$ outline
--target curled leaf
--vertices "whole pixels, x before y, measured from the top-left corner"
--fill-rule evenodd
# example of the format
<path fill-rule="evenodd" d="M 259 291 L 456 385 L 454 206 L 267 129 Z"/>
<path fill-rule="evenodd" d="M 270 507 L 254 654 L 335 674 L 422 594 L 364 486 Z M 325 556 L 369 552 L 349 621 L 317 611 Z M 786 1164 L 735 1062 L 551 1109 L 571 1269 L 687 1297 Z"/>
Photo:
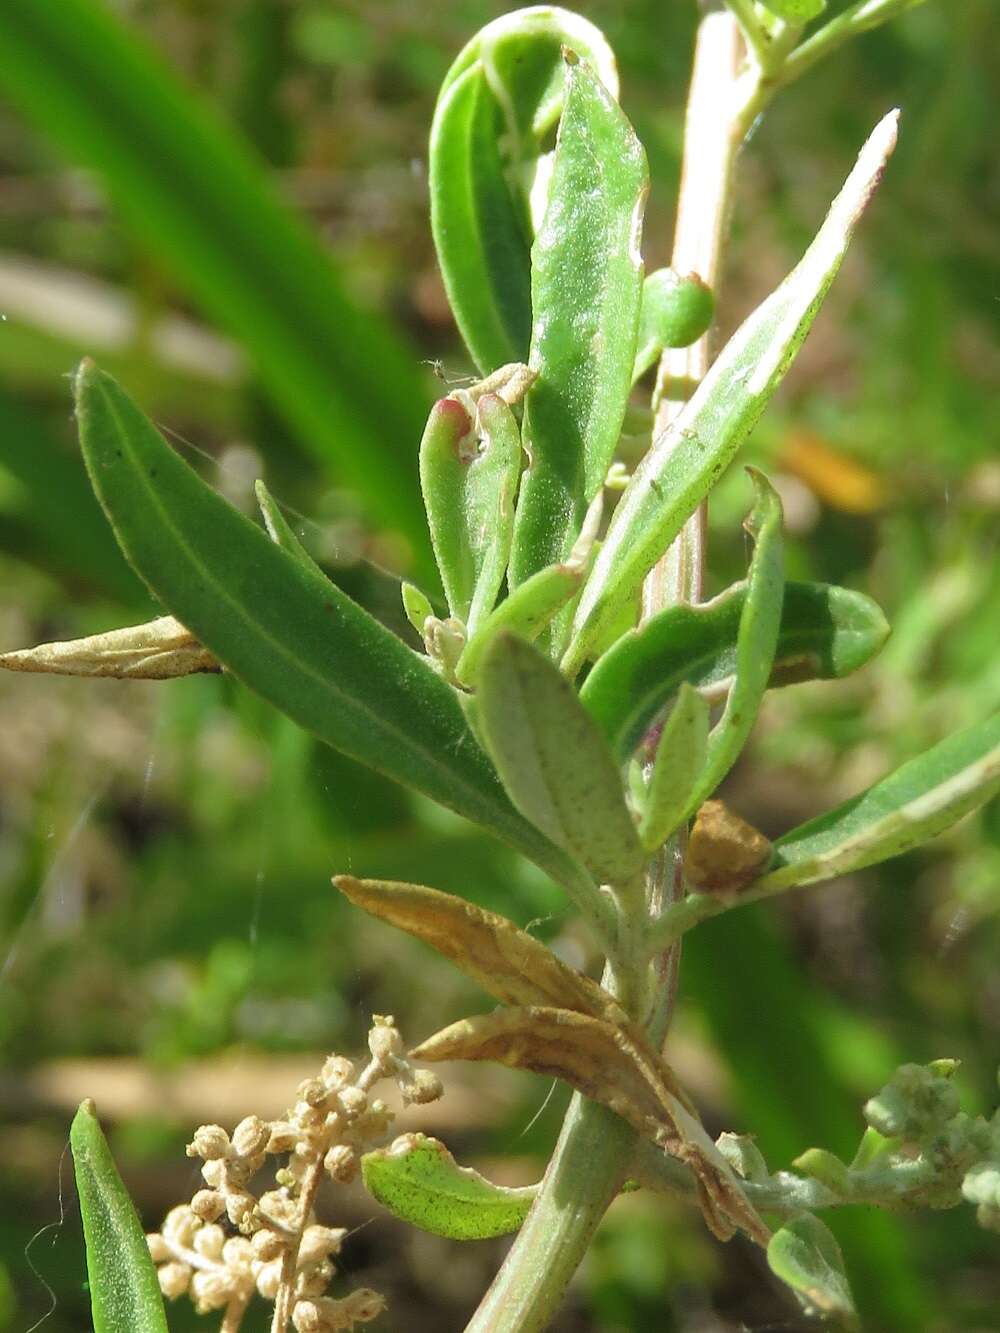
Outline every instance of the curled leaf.
<path fill-rule="evenodd" d="M 709 705 L 699 692 L 683 681 L 676 702 L 662 730 L 644 799 L 642 816 L 639 828 L 640 838 L 646 850 L 654 850 L 662 845 L 684 820 L 691 803 L 691 795 L 705 762 L 709 728 Z"/>
<path fill-rule="evenodd" d="M 727 1240 L 738 1226 L 763 1245 L 771 1235 L 746 1198 L 734 1174 L 697 1119 L 676 1096 L 673 1074 L 651 1046 L 627 1031 L 589 1015 L 548 1007 L 524 1006 L 459 1021 L 430 1038 L 411 1053 L 417 1061 L 487 1060 L 561 1079 L 586 1096 L 610 1108 L 643 1136 L 690 1166 L 696 1176 L 705 1219 L 715 1234 Z"/>
<path fill-rule="evenodd" d="M 163 680 L 198 673 L 222 671 L 220 661 L 171 615 L 142 624 L 109 631 L 76 640 L 49 643 L 0 655 L 0 666 L 9 670 L 92 677 L 102 676 L 129 679 Z"/>
<path fill-rule="evenodd" d="M 427 887 L 397 882 L 358 879 L 344 875 L 333 878 L 335 887 L 360 908 L 419 939 L 445 957 L 492 996 L 506 1004 L 554 1006 L 608 1019 L 614 1023 L 628 1023 L 627 1016 L 612 996 L 596 982 L 560 961 L 550 949 L 506 918 L 452 895 Z"/>
<path fill-rule="evenodd" d="M 477 1240 L 509 1234 L 519 1229 L 537 1193 L 537 1186 L 510 1188 L 496 1185 L 471 1168 L 459 1166 L 444 1144 L 425 1135 L 409 1133 L 398 1138 L 387 1148 L 369 1152 L 361 1158 L 362 1179 L 369 1193 L 396 1217 L 427 1232 L 453 1240 Z"/>

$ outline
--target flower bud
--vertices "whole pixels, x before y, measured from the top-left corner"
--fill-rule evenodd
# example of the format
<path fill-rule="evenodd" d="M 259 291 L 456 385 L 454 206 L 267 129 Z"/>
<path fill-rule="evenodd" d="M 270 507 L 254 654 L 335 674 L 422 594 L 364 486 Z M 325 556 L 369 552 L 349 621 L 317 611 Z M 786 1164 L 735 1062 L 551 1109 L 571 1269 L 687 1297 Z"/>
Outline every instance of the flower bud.
<path fill-rule="evenodd" d="M 150 1233 L 145 1236 L 152 1261 L 156 1264 L 164 1263 L 170 1260 L 172 1256 L 171 1250 L 161 1233 Z"/>
<path fill-rule="evenodd" d="M 324 1160 L 324 1167 L 333 1179 L 341 1183 L 348 1183 L 356 1177 L 358 1170 L 359 1160 L 357 1152 L 346 1144 L 337 1144 L 329 1150 Z"/>
<path fill-rule="evenodd" d="M 242 1158 L 251 1158 L 263 1152 L 267 1145 L 270 1137 L 270 1127 L 254 1114 L 243 1119 L 233 1132 L 232 1146 L 235 1153 Z"/>
<path fill-rule="evenodd" d="M 282 1260 L 277 1258 L 261 1266 L 256 1272 L 255 1279 L 257 1289 L 262 1298 L 273 1302 L 277 1296 L 281 1284 L 282 1266 Z"/>
<path fill-rule="evenodd" d="M 285 1242 L 277 1232 L 268 1228 L 263 1228 L 256 1232 L 252 1239 L 252 1248 L 254 1258 L 265 1263 L 280 1258 L 286 1246 Z M 264 1199 L 262 1198 L 260 1206 L 263 1207 Z"/>
<path fill-rule="evenodd" d="M 368 1036 L 369 1049 L 373 1059 L 377 1061 L 384 1073 L 391 1074 L 396 1067 L 398 1061 L 404 1054 L 404 1045 L 400 1034 L 396 1028 L 384 1022 L 376 1022 Z"/>
<path fill-rule="evenodd" d="M 172 1244 L 189 1247 L 198 1229 L 201 1225 L 201 1220 L 196 1216 L 188 1205 L 178 1205 L 167 1214 L 162 1227 L 162 1233 L 166 1241 Z"/>
<path fill-rule="evenodd" d="M 240 1190 L 234 1190 L 226 1195 L 226 1213 L 233 1226 L 240 1227 L 248 1216 L 252 1214 L 257 1202 L 253 1194 Z"/>
<path fill-rule="evenodd" d="M 202 1227 L 194 1238 L 193 1249 L 204 1258 L 215 1261 L 221 1258 L 226 1239 L 226 1235 L 221 1226 L 213 1223 Z"/>
<path fill-rule="evenodd" d="M 160 1289 L 165 1298 L 172 1300 L 176 1299 L 187 1291 L 191 1280 L 192 1270 L 188 1265 L 178 1262 L 170 1262 L 164 1264 L 157 1269 L 157 1277 Z"/>
<path fill-rule="evenodd" d="M 248 1272 L 253 1255 L 251 1241 L 243 1237 L 233 1237 L 225 1241 L 223 1248 L 222 1255 L 225 1265 L 236 1272 Z"/>
<path fill-rule="evenodd" d="M 191 1201 L 191 1209 L 198 1217 L 207 1222 L 213 1222 L 224 1212 L 225 1204 L 223 1196 L 218 1190 L 208 1189 L 202 1189 L 195 1193 Z"/>
<path fill-rule="evenodd" d="M 356 1118 L 367 1108 L 368 1101 L 367 1094 L 361 1089 L 354 1086 L 346 1086 L 337 1095 L 338 1107 L 342 1115 L 349 1120 Z"/>
<path fill-rule="evenodd" d="M 299 1131 L 295 1126 L 285 1121 L 273 1122 L 270 1128 L 270 1134 L 266 1150 L 270 1154 L 284 1154 L 293 1150 L 299 1139 Z"/>
<path fill-rule="evenodd" d="M 300 1262 L 310 1263 L 339 1252 L 347 1233 L 346 1228 L 331 1228 L 317 1224 L 307 1227 L 303 1235 L 299 1252 Z"/>
<path fill-rule="evenodd" d="M 336 1090 L 352 1082 L 355 1076 L 355 1066 L 350 1060 L 338 1055 L 331 1055 L 324 1063 L 321 1073 L 322 1080 L 329 1089 Z"/>
<path fill-rule="evenodd" d="M 205 1162 L 224 1158 L 229 1151 L 230 1143 L 229 1136 L 221 1126 L 215 1125 L 204 1125 L 197 1129 L 191 1143 L 186 1147 L 187 1156 L 197 1156 L 203 1158 Z"/>
<path fill-rule="evenodd" d="M 401 1085 L 401 1094 L 404 1105 L 425 1104 L 435 1101 L 443 1095 L 444 1089 L 440 1078 L 435 1072 L 424 1069 L 414 1069 L 412 1073 L 412 1077 Z"/>
<path fill-rule="evenodd" d="M 225 1272 L 216 1271 L 199 1271 L 193 1275 L 190 1285 L 191 1295 L 198 1313 L 206 1313 L 212 1310 L 222 1308 L 228 1303 L 232 1290 L 232 1281 Z"/>

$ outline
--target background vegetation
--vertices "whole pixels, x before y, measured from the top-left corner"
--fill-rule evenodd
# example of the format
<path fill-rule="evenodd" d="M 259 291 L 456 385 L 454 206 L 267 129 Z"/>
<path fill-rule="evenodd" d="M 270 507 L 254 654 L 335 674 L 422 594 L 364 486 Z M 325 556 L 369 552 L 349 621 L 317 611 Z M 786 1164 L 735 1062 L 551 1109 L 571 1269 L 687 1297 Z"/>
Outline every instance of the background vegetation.
<path fill-rule="evenodd" d="M 96 0 L 37 4 L 78 65 L 35 72 L 15 62 L 17 16 L 0 23 L 0 240 L 0 648 L 142 620 L 150 609 L 89 496 L 73 442 L 65 375 L 85 352 L 113 371 L 226 495 L 249 510 L 253 477 L 263 474 L 307 543 L 349 591 L 398 626 L 397 585 L 361 561 L 418 569 L 427 546 L 416 524 L 415 449 L 439 359 L 447 377 L 466 373 L 434 263 L 427 222 L 425 144 L 438 82 L 463 41 L 505 6 L 477 0 L 423 7 L 390 0 L 120 0 L 111 8 L 167 71 L 184 113 L 221 120 L 251 146 L 246 195 L 236 191 L 156 86 L 114 49 L 108 95 L 134 99 L 113 189 L 86 141 L 85 119 L 45 76 L 87 95 L 87 46 L 72 25 Z M 47 1333 L 88 1327 L 82 1244 L 64 1151 L 70 1113 L 83 1095 L 95 1096 L 144 1219 L 151 1227 L 190 1187 L 183 1143 L 193 1124 L 278 1112 L 324 1051 L 354 1049 L 372 1011 L 395 1013 L 413 1040 L 486 1000 L 418 945 L 355 914 L 328 887 L 333 870 L 430 882 L 529 922 L 580 965 L 586 948 L 562 919 L 563 899 L 537 873 L 456 820 L 323 749 L 227 679 L 195 678 L 166 685 L 5 677 L 0 693 L 0 1329 L 25 1330 L 47 1312 Z M 782 481 L 793 576 L 841 581 L 874 594 L 895 626 L 888 648 L 857 680 L 795 688 L 769 699 L 752 748 L 726 786 L 729 803 L 770 834 L 786 829 L 995 706 L 1000 697 L 997 425 L 1000 169 L 995 150 L 1000 45 L 992 0 L 935 0 L 853 45 L 780 97 L 742 157 L 720 332 L 730 330 L 797 258 L 870 127 L 891 104 L 903 107 L 901 143 L 881 193 L 795 370 L 748 451 Z M 751 1129 L 774 1169 L 811 1144 L 849 1153 L 861 1131 L 860 1104 L 903 1061 L 958 1056 L 968 1110 L 992 1108 L 1000 1041 L 1000 813 L 994 804 L 927 849 L 821 889 L 704 925 L 686 942 L 672 1057 L 715 1128 Z M 716 1245 L 690 1211 L 636 1194 L 613 1208 L 560 1322 L 565 1331 L 795 1329 L 803 1324 L 747 1244 Z M 996 1237 L 976 1230 L 971 1210 L 909 1219 L 865 1212 L 833 1217 L 871 1330 L 995 1330 L 1000 1302 Z M 625 106 L 649 149 L 654 189 L 647 225 L 647 266 L 668 262 L 686 77 L 696 14 L 694 0 L 596 0 L 579 5 L 618 50 Z M 360 1193 L 348 1203 L 350 1270 L 391 1297 L 383 1328 L 459 1329 L 499 1257 L 491 1242 L 460 1248 L 396 1228 Z M 460 1069 L 421 1121 L 465 1160 L 517 1183 L 536 1178 L 565 1100 L 525 1075 Z M 734 473 L 712 509 L 712 587 L 742 571 L 745 486 Z M 179 1331 L 200 1324 L 182 1302 L 170 1314 Z M 263 188 L 285 204 L 250 209 Z"/>

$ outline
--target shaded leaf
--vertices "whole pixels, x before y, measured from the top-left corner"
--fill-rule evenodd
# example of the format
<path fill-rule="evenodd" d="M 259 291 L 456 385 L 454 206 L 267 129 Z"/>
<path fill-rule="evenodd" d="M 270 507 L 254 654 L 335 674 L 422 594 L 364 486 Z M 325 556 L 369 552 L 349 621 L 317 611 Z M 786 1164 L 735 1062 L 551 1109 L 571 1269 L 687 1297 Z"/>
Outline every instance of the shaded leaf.
<path fill-rule="evenodd" d="M 132 1201 L 121 1179 L 96 1116 L 94 1102 L 88 1099 L 81 1104 L 71 1126 L 70 1139 L 84 1231 L 94 1333 L 168 1333 L 162 1297 L 147 1243 Z"/>
<path fill-rule="evenodd" d="M 255 494 L 268 535 L 282 549 L 292 556 L 307 569 L 322 572 L 286 519 L 279 506 L 270 493 L 262 480 L 256 480 L 254 488 Z"/>
<path fill-rule="evenodd" d="M 685 681 L 716 698 L 725 691 L 737 671 L 737 639 L 746 600 L 746 583 L 739 583 L 710 602 L 699 606 L 677 605 L 664 610 L 636 630 L 627 632 L 595 665 L 580 690 L 581 701 L 600 726 L 618 756 L 624 759 L 635 748 L 673 693 Z M 881 609 L 863 594 L 823 584 L 786 584 L 770 686 L 841 677 L 863 666 L 883 644 L 890 630 Z"/>
<path fill-rule="evenodd" d="M 643 811 L 639 827 L 640 840 L 649 852 L 661 846 L 684 820 L 694 785 L 704 765 L 707 748 L 709 725 L 709 705 L 700 693 L 683 681 L 673 708 L 662 730 L 644 799 Z"/>
<path fill-rule="evenodd" d="M 845 1317 L 853 1322 L 855 1309 L 840 1250 L 835 1238 L 826 1226 L 812 1214 L 804 1213 L 785 1224 L 773 1235 L 767 1247 L 767 1258 L 770 1269 L 799 1296 L 808 1311 Z"/>
<path fill-rule="evenodd" d="M 955 734 L 904 765 L 860 795 L 776 840 L 774 868 L 755 885 L 754 892 L 762 895 L 824 880 L 889 859 L 933 838 L 968 813 L 1000 793 L 1000 713 Z"/>
<path fill-rule="evenodd" d="M 625 802 L 620 772 L 604 737 L 558 669 L 531 645 L 509 633 L 501 633 L 491 642 L 482 659 L 476 695 L 480 726 L 509 795 L 522 814 L 590 870 L 601 883 L 626 884 L 641 872 L 646 858 Z"/>
<path fill-rule="evenodd" d="M 415 485 L 416 471 L 412 448 L 425 414 L 425 390 L 413 360 L 385 325 L 358 310 L 347 297 L 320 242 L 286 206 L 246 144 L 190 88 L 182 84 L 159 55 L 97 0 L 6 0 L 0 7 L 0 87 L 16 106 L 76 164 L 93 169 L 144 250 L 157 254 L 198 303 L 249 350 L 264 385 L 306 448 L 358 488 L 373 514 L 408 538 L 420 576 L 433 580 L 429 548 Z"/>
<path fill-rule="evenodd" d="M 587 506 L 602 487 L 620 434 L 631 381 L 642 285 L 641 228 L 648 177 L 645 154 L 629 122 L 595 73 L 584 63 L 568 64 L 566 101 L 560 123 L 546 210 L 532 249 L 531 300 L 533 319 L 529 363 L 539 376 L 525 400 L 524 439 L 530 461 L 521 483 L 509 580 L 514 588 L 540 569 L 565 559 L 582 526 Z"/>
<path fill-rule="evenodd" d="M 9 670 L 92 677 L 103 676 L 131 679 L 163 680 L 196 673 L 221 671 L 220 662 L 187 629 L 170 615 L 139 625 L 106 632 L 76 640 L 50 643 L 0 655 L 0 666 Z"/>
<path fill-rule="evenodd" d="M 476 1240 L 509 1234 L 519 1229 L 534 1200 L 538 1187 L 509 1188 L 494 1184 L 471 1168 L 459 1166 L 443 1143 L 422 1134 L 407 1134 L 397 1138 L 390 1147 L 363 1154 L 361 1161 L 362 1177 L 367 1191 L 396 1217 L 427 1232 L 455 1240 Z"/>
<path fill-rule="evenodd" d="M 876 188 L 896 141 L 898 113 L 892 112 L 876 127 L 805 256 L 775 292 L 745 321 L 720 354 L 688 404 L 647 453 L 622 496 L 579 603 L 563 669 L 574 675 L 592 653 L 593 643 L 664 552 L 735 455 L 760 416 L 795 357 L 838 270 L 855 227 Z"/>
<path fill-rule="evenodd" d="M 763 7 L 780 18 L 794 24 L 804 24 L 822 14 L 826 8 L 827 0 L 760 0 Z"/>
<path fill-rule="evenodd" d="M 336 748 L 490 828 L 562 879 L 579 880 L 579 872 L 511 808 L 489 763 L 467 727 L 455 693 L 426 663 L 318 572 L 288 554 L 214 492 L 179 458 L 116 383 L 90 363 L 83 363 L 76 379 L 77 409 L 83 450 L 92 481 L 125 553 L 153 591 L 229 669 L 294 720 Z"/>
<path fill-rule="evenodd" d="M 602 1020 L 562 1009 L 532 1006 L 502 1010 L 492 1014 L 459 1021 L 428 1039 L 411 1054 L 417 1061 L 487 1060 L 562 1079 L 586 1096 L 610 1108 L 636 1130 L 691 1167 L 696 1177 L 705 1220 L 719 1238 L 729 1239 L 737 1226 L 765 1245 L 770 1233 L 750 1206 L 734 1174 L 696 1119 L 670 1090 L 676 1081 L 660 1057 L 647 1045 L 638 1046 L 629 1033 Z"/>
<path fill-rule="evenodd" d="M 600 1017 L 624 1026 L 630 1021 L 615 999 L 596 982 L 560 961 L 548 947 L 502 916 L 442 891 L 412 884 L 337 876 L 333 881 L 337 889 L 365 911 L 420 939 L 454 964 L 492 996 L 506 1004 L 552 1006 Z"/>

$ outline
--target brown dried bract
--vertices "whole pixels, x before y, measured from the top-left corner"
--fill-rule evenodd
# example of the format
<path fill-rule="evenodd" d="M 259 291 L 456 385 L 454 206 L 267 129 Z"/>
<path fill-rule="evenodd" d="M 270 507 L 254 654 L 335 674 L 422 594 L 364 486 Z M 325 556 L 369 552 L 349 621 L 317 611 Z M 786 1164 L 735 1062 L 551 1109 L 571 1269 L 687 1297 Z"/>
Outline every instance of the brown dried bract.
<path fill-rule="evenodd" d="M 174 617 L 166 616 L 140 625 L 126 627 L 76 640 L 44 644 L 36 647 L 0 655 L 0 666 L 10 670 L 92 677 L 101 676 L 129 679 L 167 679 L 198 673 L 222 671 L 220 662 Z"/>
<path fill-rule="evenodd" d="M 698 890 L 711 893 L 737 893 L 761 875 L 770 863 L 773 855 L 772 844 L 765 836 L 718 800 L 709 800 L 700 807 L 691 832 L 684 864 L 686 879 Z"/>
<path fill-rule="evenodd" d="M 698 1181 L 699 1195 L 707 1224 L 720 1239 L 730 1239 L 737 1227 L 765 1246 L 770 1233 L 747 1200 L 740 1185 L 700 1123 L 671 1090 L 676 1084 L 667 1065 L 642 1037 L 637 1041 L 631 1032 L 591 1015 L 539 1006 L 522 1006 L 459 1021 L 438 1033 L 415 1050 L 410 1058 L 431 1062 L 456 1059 L 489 1060 L 564 1080 L 584 1095 L 610 1108 L 642 1135 L 690 1166 Z"/>

